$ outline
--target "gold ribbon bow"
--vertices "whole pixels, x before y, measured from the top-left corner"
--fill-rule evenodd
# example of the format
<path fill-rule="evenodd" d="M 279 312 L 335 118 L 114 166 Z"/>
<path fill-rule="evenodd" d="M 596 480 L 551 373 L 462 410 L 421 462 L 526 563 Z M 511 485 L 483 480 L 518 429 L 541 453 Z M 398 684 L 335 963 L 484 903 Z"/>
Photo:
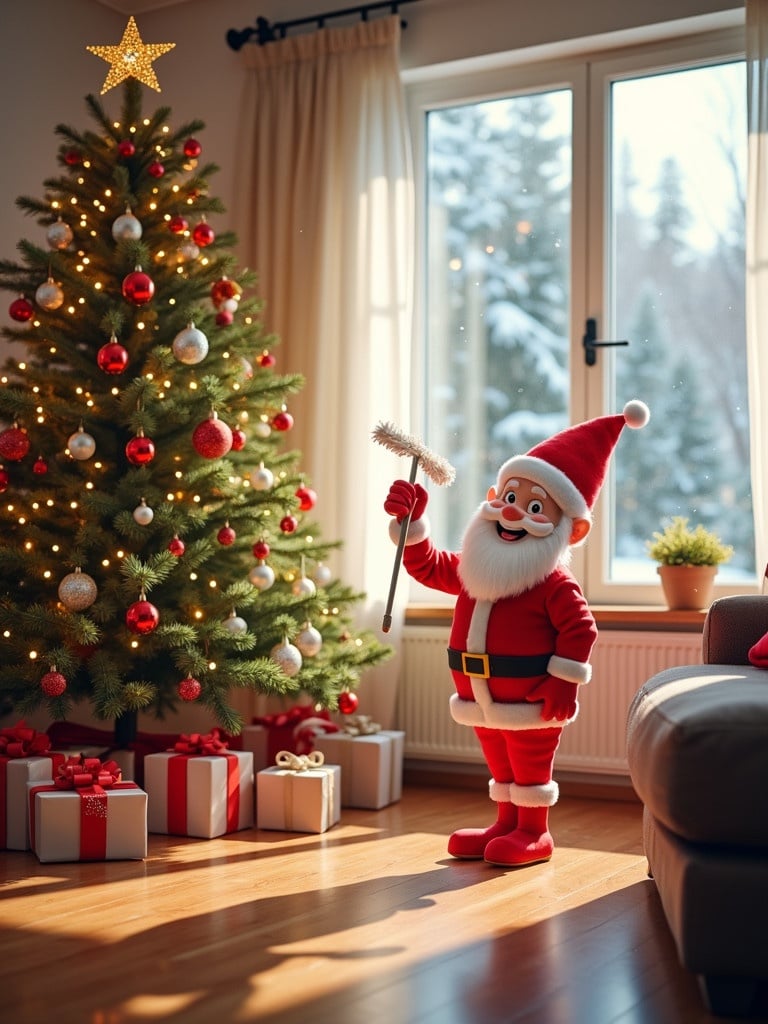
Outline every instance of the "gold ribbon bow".
<path fill-rule="evenodd" d="M 275 758 L 275 762 L 278 767 L 295 772 L 300 772 L 311 769 L 321 767 L 324 763 L 324 754 L 320 751 L 314 751 L 308 754 L 297 754 L 287 750 L 283 750 L 278 752 Z"/>
<path fill-rule="evenodd" d="M 371 720 L 370 716 L 364 715 L 359 715 L 351 718 L 344 723 L 343 730 L 351 736 L 370 735 L 380 732 L 381 728 L 380 724 Z"/>

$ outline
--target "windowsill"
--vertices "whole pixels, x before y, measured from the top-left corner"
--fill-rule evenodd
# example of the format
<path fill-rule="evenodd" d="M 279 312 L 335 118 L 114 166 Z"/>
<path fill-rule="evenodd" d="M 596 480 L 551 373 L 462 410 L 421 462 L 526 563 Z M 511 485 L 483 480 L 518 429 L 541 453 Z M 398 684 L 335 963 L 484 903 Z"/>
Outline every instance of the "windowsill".
<path fill-rule="evenodd" d="M 700 633 L 706 616 L 706 611 L 671 611 L 664 606 L 592 605 L 590 607 L 599 629 L 606 630 L 662 631 Z M 405 617 L 405 626 L 420 626 L 449 625 L 453 615 L 453 607 L 444 605 L 413 604 L 408 606 Z"/>

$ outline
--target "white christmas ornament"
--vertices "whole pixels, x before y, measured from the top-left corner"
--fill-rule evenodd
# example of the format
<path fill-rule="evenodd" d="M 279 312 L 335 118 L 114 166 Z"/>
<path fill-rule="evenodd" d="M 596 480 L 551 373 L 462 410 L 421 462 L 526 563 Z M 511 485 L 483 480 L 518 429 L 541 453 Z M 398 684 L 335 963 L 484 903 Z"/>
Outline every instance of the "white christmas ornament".
<path fill-rule="evenodd" d="M 125 214 L 117 217 L 112 226 L 112 235 L 116 241 L 137 241 L 141 238 L 143 230 L 140 222 L 132 213 L 128 207 Z"/>
<path fill-rule="evenodd" d="M 319 652 L 323 643 L 322 636 L 318 630 L 310 624 L 308 622 L 296 638 L 296 646 L 304 657 L 315 657 Z"/>
<path fill-rule="evenodd" d="M 91 606 L 96 599 L 98 592 L 95 581 L 86 573 L 77 568 L 74 572 L 67 574 L 61 581 L 58 588 L 58 595 L 60 600 L 69 611 L 80 612 Z"/>
<path fill-rule="evenodd" d="M 262 464 L 250 474 L 250 481 L 255 490 L 268 490 L 274 485 L 274 476 L 272 472 Z"/>
<path fill-rule="evenodd" d="M 305 576 L 301 576 L 294 581 L 292 587 L 292 593 L 298 597 L 313 597 L 316 593 L 316 587 L 314 581 Z"/>
<path fill-rule="evenodd" d="M 49 247 L 55 250 L 62 250 L 67 248 L 73 240 L 73 233 L 68 224 L 59 218 L 56 222 L 49 226 L 46 233 L 46 237 Z"/>
<path fill-rule="evenodd" d="M 204 360 L 209 350 L 209 343 L 205 334 L 195 327 L 194 323 L 190 322 L 184 329 L 177 334 L 172 343 L 172 350 L 175 357 L 178 361 L 186 365 L 195 365 Z"/>
<path fill-rule="evenodd" d="M 266 590 L 274 584 L 275 580 L 275 574 L 271 567 L 264 563 L 259 563 L 250 570 L 249 575 L 249 579 L 252 584 L 260 590 Z"/>
<path fill-rule="evenodd" d="M 143 498 L 142 499 L 140 505 L 135 508 L 133 512 L 133 517 L 137 524 L 143 526 L 147 526 L 153 521 L 154 513 L 152 509 L 148 506 Z"/>
<path fill-rule="evenodd" d="M 36 303 L 43 309 L 47 311 L 53 311 L 59 308 L 63 303 L 64 299 L 64 295 L 62 290 L 50 276 L 46 282 L 40 285 L 37 289 L 35 295 Z"/>
<path fill-rule="evenodd" d="M 81 428 L 70 436 L 67 443 L 69 451 L 72 457 L 79 461 L 84 461 L 92 457 L 95 451 L 96 447 L 95 439 Z"/>
<path fill-rule="evenodd" d="M 282 643 L 275 646 L 270 653 L 271 658 L 276 662 L 287 676 L 291 677 L 297 674 L 303 665 L 301 653 L 297 647 L 285 640 Z"/>
<path fill-rule="evenodd" d="M 314 580 L 318 586 L 325 586 L 332 581 L 332 573 L 329 567 L 322 563 L 318 563 L 314 572 Z"/>
<path fill-rule="evenodd" d="M 197 245 L 190 241 L 188 241 L 181 245 L 179 249 L 180 262 L 194 261 L 199 256 L 200 251 Z"/>
<path fill-rule="evenodd" d="M 232 611 L 228 617 L 222 623 L 224 627 L 233 635 L 237 636 L 242 635 L 247 632 L 248 626 L 245 620 Z"/>
<path fill-rule="evenodd" d="M 271 434 L 271 427 L 269 423 L 259 419 L 255 424 L 253 429 L 256 436 L 263 439 L 268 438 Z"/>

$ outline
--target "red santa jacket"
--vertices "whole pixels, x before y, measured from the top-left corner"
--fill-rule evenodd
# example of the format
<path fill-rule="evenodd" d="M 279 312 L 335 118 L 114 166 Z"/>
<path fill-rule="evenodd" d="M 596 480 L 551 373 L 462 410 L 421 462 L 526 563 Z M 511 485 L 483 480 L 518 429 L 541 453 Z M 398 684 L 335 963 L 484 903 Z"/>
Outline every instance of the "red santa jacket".
<path fill-rule="evenodd" d="M 526 695 L 550 675 L 578 684 L 588 683 L 591 673 L 589 659 L 597 634 L 596 624 L 577 581 L 564 567 L 558 567 L 541 582 L 518 596 L 502 598 L 494 602 L 475 601 L 463 588 L 458 573 L 461 554 L 437 550 L 429 538 L 405 547 L 403 558 L 405 568 L 412 577 L 430 588 L 458 596 L 451 630 L 449 655 L 456 692 L 451 699 L 451 716 L 461 724 L 507 729 L 560 728 L 565 722 L 542 720 L 540 704 L 526 702 Z M 497 655 L 504 659 L 495 665 Z"/>

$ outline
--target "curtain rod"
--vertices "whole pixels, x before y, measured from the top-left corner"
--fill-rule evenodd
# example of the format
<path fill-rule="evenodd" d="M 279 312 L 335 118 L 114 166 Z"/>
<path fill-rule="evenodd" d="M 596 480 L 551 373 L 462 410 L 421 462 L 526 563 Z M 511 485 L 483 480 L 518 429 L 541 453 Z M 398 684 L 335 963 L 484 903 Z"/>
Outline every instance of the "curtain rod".
<path fill-rule="evenodd" d="M 360 16 L 363 21 L 367 20 L 368 12 L 388 7 L 393 15 L 398 13 L 398 8 L 406 3 L 418 2 L 415 0 L 383 0 L 383 2 L 375 2 L 322 13 L 317 15 L 280 22 L 271 23 L 263 17 L 257 17 L 255 26 L 248 26 L 242 30 L 230 29 L 226 35 L 226 42 L 232 50 L 239 51 L 244 44 L 254 41 L 260 46 L 286 37 L 288 29 L 302 25 L 314 24 L 319 28 L 323 28 L 326 20 L 356 14 Z M 404 28 L 407 22 L 402 22 Z"/>

